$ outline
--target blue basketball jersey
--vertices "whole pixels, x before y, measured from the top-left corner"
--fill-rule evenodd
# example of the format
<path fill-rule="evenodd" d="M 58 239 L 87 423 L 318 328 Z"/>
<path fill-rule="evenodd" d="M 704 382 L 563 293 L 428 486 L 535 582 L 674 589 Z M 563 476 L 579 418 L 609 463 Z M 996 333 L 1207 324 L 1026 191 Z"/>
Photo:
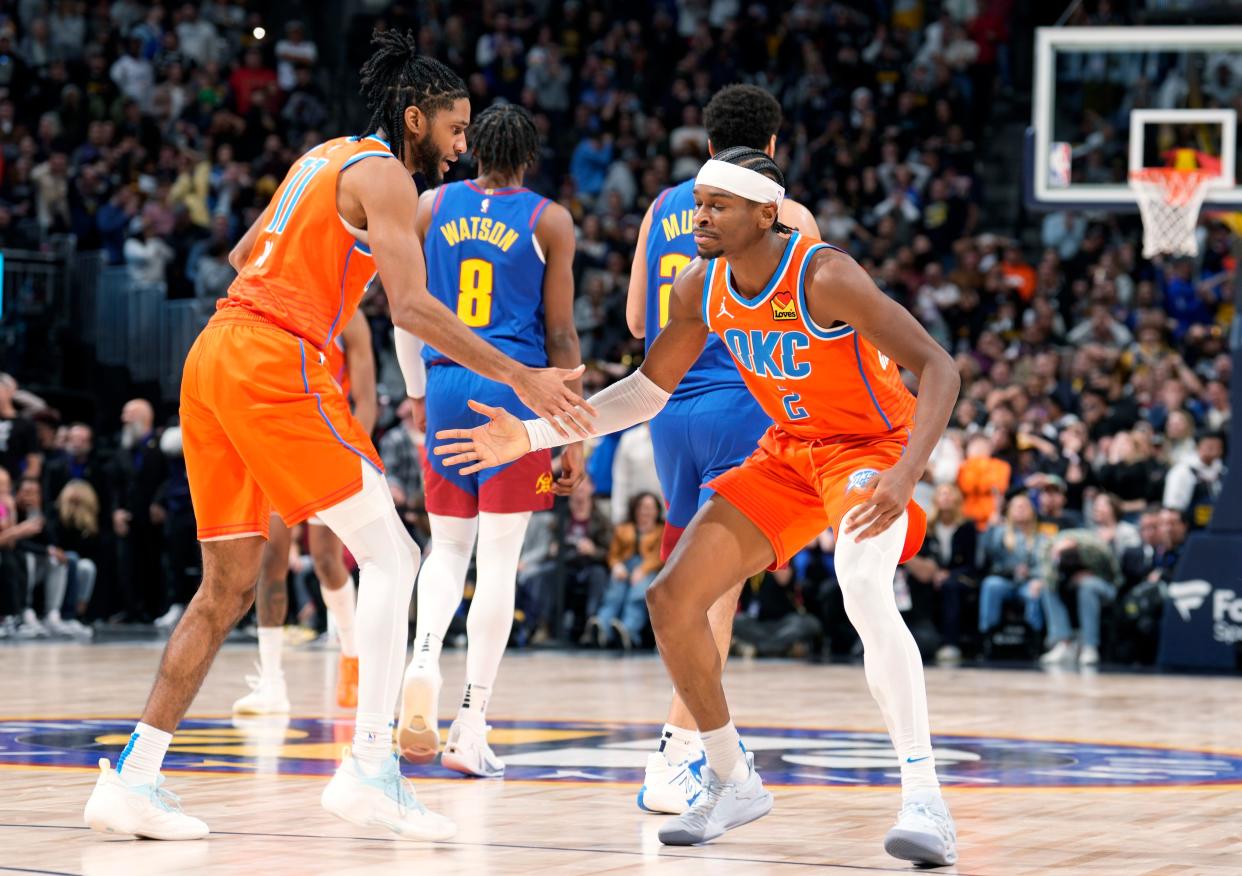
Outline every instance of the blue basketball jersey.
<path fill-rule="evenodd" d="M 547 367 L 543 290 L 545 262 L 535 238 L 535 227 L 549 200 L 525 188 L 484 189 L 472 180 L 442 185 L 433 202 L 432 217 L 425 242 L 429 291 L 486 341 L 522 364 L 534 367 Z M 428 366 L 452 360 L 428 345 L 422 351 Z"/>
<path fill-rule="evenodd" d="M 661 193 L 655 204 L 646 244 L 647 293 L 645 343 L 648 350 L 662 328 L 668 322 L 669 304 L 675 276 L 697 256 L 693 238 L 694 182 L 693 178 Z M 673 399 L 691 397 L 712 389 L 736 387 L 744 389 L 744 383 L 723 342 L 715 334 L 709 334 L 704 350 L 673 393 Z"/>

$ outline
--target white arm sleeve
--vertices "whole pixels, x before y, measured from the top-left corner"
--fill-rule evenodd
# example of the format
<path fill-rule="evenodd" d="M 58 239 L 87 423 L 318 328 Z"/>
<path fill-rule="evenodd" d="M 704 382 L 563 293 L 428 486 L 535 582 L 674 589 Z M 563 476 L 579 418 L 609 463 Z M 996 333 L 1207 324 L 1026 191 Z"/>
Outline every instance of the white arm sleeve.
<path fill-rule="evenodd" d="M 394 327 L 394 344 L 399 367 L 405 382 L 407 396 L 415 399 L 425 397 L 426 387 L 426 370 L 421 354 L 424 345 L 421 339 L 398 327 Z"/>
<path fill-rule="evenodd" d="M 590 401 L 598 413 L 591 424 L 590 438 L 616 432 L 653 418 L 664 406 L 670 395 L 649 379 L 640 369 L 593 396 Z M 566 437 L 559 434 L 546 419 L 524 420 L 532 451 L 566 445 L 583 439 L 573 435 Z"/>

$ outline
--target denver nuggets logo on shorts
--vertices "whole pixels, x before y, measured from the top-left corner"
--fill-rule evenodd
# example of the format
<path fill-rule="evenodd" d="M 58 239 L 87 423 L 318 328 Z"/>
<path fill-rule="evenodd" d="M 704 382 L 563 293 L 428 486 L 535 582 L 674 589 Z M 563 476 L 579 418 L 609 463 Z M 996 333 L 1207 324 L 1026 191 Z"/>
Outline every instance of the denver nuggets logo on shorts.
<path fill-rule="evenodd" d="M 792 320 L 797 319 L 797 313 L 793 297 L 791 293 L 787 291 L 782 291 L 773 296 L 771 300 L 771 304 L 774 320 Z"/>
<path fill-rule="evenodd" d="M 552 476 L 550 472 L 544 472 L 539 475 L 535 484 L 535 492 L 537 495 L 550 493 L 552 489 Z"/>
<path fill-rule="evenodd" d="M 853 473 L 849 476 L 845 492 L 848 494 L 855 491 L 859 491 L 863 490 L 878 476 L 879 472 L 874 469 L 862 469 Z"/>

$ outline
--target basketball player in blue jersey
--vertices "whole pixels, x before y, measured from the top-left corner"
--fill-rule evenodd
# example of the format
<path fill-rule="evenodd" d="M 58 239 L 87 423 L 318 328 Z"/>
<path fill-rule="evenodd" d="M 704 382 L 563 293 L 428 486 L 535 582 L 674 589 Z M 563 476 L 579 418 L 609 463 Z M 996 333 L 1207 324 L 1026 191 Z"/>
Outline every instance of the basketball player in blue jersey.
<path fill-rule="evenodd" d="M 666 561 L 687 523 L 714 492 L 703 485 L 746 459 L 771 423 L 745 385 L 724 344 L 713 335 L 660 414 L 650 422 L 657 474 L 668 506 L 662 555 Z M 628 289 L 627 320 L 634 337 L 644 338 L 648 350 L 668 320 L 669 299 L 676 274 L 696 257 L 692 219 L 694 208 L 693 178 L 663 192 L 655 199 L 640 228 Z M 675 693 L 657 751 L 649 756 L 637 803 L 642 810 L 675 814 L 684 813 L 702 787 L 698 770 L 705 761 L 693 718 Z M 742 145 L 774 156 L 781 115 L 780 104 L 771 94 L 755 86 L 736 84 L 720 89 L 705 108 L 704 121 L 709 137 L 709 154 Z M 723 665 L 727 658 L 741 582 L 716 603 L 708 617 Z M 810 238 L 820 235 L 809 209 L 787 198 L 781 202 L 778 220 Z"/>
<path fill-rule="evenodd" d="M 533 366 L 577 366 L 581 357 L 573 316 L 575 235 L 569 211 L 522 186 L 524 171 L 534 161 L 540 139 L 530 114 L 518 105 L 488 107 L 473 123 L 470 138 L 478 164 L 478 178 L 427 191 L 421 198 L 416 231 L 425 243 L 429 289 L 477 334 L 518 361 Z M 467 674 L 462 704 L 447 738 L 442 765 L 468 775 L 487 777 L 503 775 L 504 765 L 488 745 L 485 712 L 512 625 L 518 560 L 531 512 L 551 508 L 554 493 L 568 493 L 584 474 L 581 444 L 573 444 L 561 458 L 561 477 L 553 477 L 551 453 L 531 454 L 507 466 L 465 476 L 433 455 L 426 456 L 426 502 L 432 536 L 431 550 L 418 579 L 416 649 L 405 676 L 398 739 L 402 754 L 413 763 L 430 763 L 440 750 L 437 707 L 441 684 L 439 658 L 443 638 L 462 599 L 465 579 L 477 536 L 476 584 L 468 617 Z M 486 419 L 466 408 L 464 399 L 483 398 L 493 405 L 522 406 L 510 388 L 463 368 L 442 352 L 426 346 L 421 353 L 425 365 L 427 432 L 480 425 Z"/>

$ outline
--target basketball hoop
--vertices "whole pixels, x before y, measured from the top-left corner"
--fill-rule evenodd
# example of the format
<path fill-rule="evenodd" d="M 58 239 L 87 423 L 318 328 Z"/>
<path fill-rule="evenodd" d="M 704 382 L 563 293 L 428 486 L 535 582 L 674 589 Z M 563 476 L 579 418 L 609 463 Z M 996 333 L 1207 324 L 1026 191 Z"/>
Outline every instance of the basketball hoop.
<path fill-rule="evenodd" d="M 1147 167 L 1130 172 L 1129 183 L 1138 203 L 1144 228 L 1143 254 L 1146 259 L 1161 254 L 1193 256 L 1198 254 L 1195 230 L 1199 213 L 1208 189 L 1221 181 L 1220 175 L 1197 170 L 1185 170 L 1163 167 Z"/>

